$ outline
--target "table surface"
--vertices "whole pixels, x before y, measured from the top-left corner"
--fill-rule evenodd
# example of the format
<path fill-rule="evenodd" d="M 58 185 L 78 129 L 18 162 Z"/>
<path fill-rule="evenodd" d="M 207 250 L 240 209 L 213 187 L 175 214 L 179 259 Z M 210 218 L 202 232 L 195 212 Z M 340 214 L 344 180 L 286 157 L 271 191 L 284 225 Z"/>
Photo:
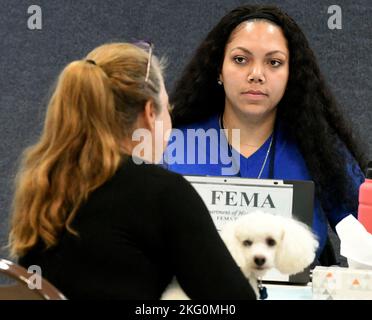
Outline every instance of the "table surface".
<path fill-rule="evenodd" d="M 267 288 L 268 296 L 267 300 L 312 300 L 312 284 L 311 282 L 306 285 L 294 285 L 272 284 L 263 284 Z"/>

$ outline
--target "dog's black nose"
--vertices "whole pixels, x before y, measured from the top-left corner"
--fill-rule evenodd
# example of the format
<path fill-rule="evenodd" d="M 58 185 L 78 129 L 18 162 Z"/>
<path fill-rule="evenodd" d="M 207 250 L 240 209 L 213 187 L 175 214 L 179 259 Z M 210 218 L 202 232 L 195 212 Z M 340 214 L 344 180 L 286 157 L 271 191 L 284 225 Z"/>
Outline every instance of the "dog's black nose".
<path fill-rule="evenodd" d="M 260 256 L 256 256 L 254 259 L 255 264 L 258 266 L 262 266 L 265 262 L 266 261 L 265 257 Z"/>

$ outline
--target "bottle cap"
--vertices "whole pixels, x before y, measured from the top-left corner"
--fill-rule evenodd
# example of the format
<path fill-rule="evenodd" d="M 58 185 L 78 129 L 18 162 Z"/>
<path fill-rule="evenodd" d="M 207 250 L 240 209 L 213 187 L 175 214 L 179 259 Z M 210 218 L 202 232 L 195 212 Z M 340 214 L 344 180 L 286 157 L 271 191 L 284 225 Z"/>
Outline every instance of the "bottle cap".
<path fill-rule="evenodd" d="M 368 179 L 372 179 L 372 162 L 371 160 L 368 164 L 367 168 L 366 177 Z"/>

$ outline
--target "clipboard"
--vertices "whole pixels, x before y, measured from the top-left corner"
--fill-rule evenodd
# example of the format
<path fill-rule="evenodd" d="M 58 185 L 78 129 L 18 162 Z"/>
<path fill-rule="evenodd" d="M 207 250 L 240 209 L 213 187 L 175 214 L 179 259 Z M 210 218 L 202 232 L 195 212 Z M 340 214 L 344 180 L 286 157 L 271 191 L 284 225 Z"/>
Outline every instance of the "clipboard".
<path fill-rule="evenodd" d="M 289 217 L 293 217 L 307 225 L 312 229 L 314 200 L 314 195 L 315 189 L 313 181 L 298 180 L 262 179 L 255 179 L 235 177 L 211 176 L 203 176 L 185 175 L 184 177 L 190 182 L 202 198 L 210 212 L 213 220 L 218 230 L 220 230 L 223 223 L 236 219 L 241 215 L 259 209 L 268 212 Z M 262 279 L 267 282 L 278 282 L 298 284 L 306 284 L 311 280 L 310 275 L 310 266 L 302 272 L 291 276 L 281 274 L 276 270 L 271 271 Z"/>

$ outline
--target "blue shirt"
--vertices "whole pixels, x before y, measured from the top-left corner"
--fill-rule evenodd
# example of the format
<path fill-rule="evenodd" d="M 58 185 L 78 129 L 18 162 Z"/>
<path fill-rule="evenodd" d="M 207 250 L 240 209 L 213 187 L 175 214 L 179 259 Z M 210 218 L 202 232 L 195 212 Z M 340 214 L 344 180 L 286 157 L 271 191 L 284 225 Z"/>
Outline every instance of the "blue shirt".
<path fill-rule="evenodd" d="M 220 131 L 219 116 L 216 115 L 206 120 L 173 130 L 165 155 L 165 163 L 169 170 L 185 175 L 204 175 L 219 176 L 223 175 L 234 176 L 238 175 L 247 178 L 257 178 L 262 168 L 261 178 L 283 179 L 288 180 L 312 180 L 304 160 L 294 140 L 286 135 L 279 122 L 275 133 L 276 137 L 275 142 L 275 159 L 273 176 L 269 178 L 269 167 L 270 159 L 265 159 L 270 147 L 271 137 L 255 152 L 247 158 L 230 148 L 224 134 L 218 134 Z M 350 214 L 357 216 L 357 212 L 351 212 L 341 203 L 325 215 L 318 198 L 314 198 L 313 231 L 318 237 L 319 243 L 318 256 L 323 249 L 328 235 L 327 216 L 332 229 L 344 218 Z M 364 180 L 363 174 L 354 161 L 351 168 L 353 183 L 357 189 Z M 208 139 L 195 139 L 195 134 L 188 134 L 198 129 L 202 129 L 207 132 Z M 228 155 L 232 156 L 229 160 Z M 187 129 L 195 129 L 190 131 Z"/>

